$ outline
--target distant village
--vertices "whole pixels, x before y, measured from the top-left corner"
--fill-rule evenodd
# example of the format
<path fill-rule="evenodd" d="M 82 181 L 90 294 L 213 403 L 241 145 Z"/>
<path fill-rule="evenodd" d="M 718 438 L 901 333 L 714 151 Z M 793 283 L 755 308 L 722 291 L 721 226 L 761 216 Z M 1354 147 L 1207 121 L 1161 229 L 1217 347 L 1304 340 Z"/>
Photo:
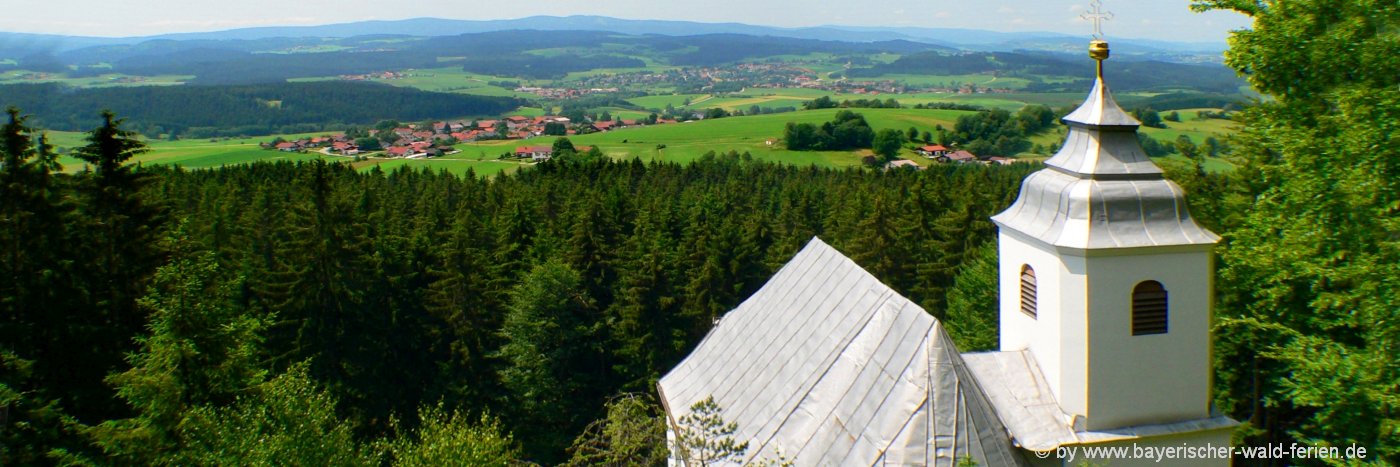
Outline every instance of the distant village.
<path fill-rule="evenodd" d="M 664 118 L 639 120 L 625 119 L 601 120 L 576 124 L 564 116 L 510 116 L 499 120 L 443 121 L 420 125 L 412 124 L 392 129 L 393 135 L 379 135 L 379 130 L 368 130 L 366 135 L 380 142 L 391 142 L 381 147 L 383 157 L 414 159 L 436 157 L 457 152 L 453 145 L 460 143 L 487 140 L 516 140 L 548 135 L 567 136 L 612 131 L 620 128 L 650 125 L 673 124 L 678 121 Z M 259 144 L 265 149 L 289 152 L 311 151 L 331 155 L 356 156 L 375 151 L 371 148 L 362 148 L 353 136 L 342 133 L 330 135 L 289 140 L 275 140 Z M 522 146 L 515 151 L 516 157 L 527 158 L 537 161 L 552 158 L 552 150 L 548 147 Z"/>
<path fill-rule="evenodd" d="M 489 83 L 520 93 L 528 93 L 546 99 L 560 100 L 577 98 L 595 94 L 611 94 L 626 90 L 643 91 L 659 86 L 672 86 L 678 92 L 713 93 L 725 94 L 740 93 L 753 89 L 805 88 L 840 93 L 875 95 L 926 92 L 959 94 L 1012 93 L 1014 89 L 992 87 L 970 83 L 948 83 L 941 85 L 919 85 L 886 79 L 879 80 L 842 78 L 822 79 L 819 73 L 809 68 L 780 63 L 744 63 L 727 67 L 685 67 L 660 71 L 637 71 L 591 75 L 549 85 L 523 85 L 517 82 L 493 82 Z M 384 81 L 397 80 L 420 75 L 410 70 L 339 76 L 340 80 L 353 81 L 380 80 Z"/>

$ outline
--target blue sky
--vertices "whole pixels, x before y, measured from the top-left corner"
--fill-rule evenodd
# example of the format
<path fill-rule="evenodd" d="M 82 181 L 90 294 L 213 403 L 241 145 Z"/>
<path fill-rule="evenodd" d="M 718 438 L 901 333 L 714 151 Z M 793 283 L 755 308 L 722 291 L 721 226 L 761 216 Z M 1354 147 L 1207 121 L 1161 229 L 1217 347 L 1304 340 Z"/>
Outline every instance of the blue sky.
<path fill-rule="evenodd" d="M 1091 29 L 1078 15 L 1088 9 L 1088 0 L 870 0 L 848 1 L 818 0 L 508 0 L 504 1 L 458 0 L 119 0 L 17 0 L 0 19 L 0 31 L 95 36 L 136 36 L 178 32 L 210 31 L 245 27 L 330 24 L 375 19 L 386 20 L 426 17 L 478 20 L 518 18 L 537 15 L 597 15 L 633 19 L 655 19 L 742 23 L 786 27 L 826 25 L 951 27 L 1005 31 L 1050 31 L 1088 35 Z M 1229 30 L 1245 27 L 1248 19 L 1238 14 L 1219 12 L 1200 14 L 1189 12 L 1189 0 L 1107 0 L 1104 7 L 1116 16 L 1104 26 L 1106 37 L 1146 38 L 1196 42 L 1224 42 Z"/>

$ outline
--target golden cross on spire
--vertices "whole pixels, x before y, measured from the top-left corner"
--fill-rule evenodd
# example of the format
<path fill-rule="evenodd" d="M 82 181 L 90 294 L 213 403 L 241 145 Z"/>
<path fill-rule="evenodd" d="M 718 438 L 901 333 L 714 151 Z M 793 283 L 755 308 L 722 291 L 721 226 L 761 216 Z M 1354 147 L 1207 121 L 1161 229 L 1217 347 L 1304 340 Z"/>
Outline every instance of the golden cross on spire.
<path fill-rule="evenodd" d="M 1102 11 L 1102 0 L 1093 0 L 1090 4 L 1093 9 L 1081 15 L 1082 19 L 1092 22 L 1094 26 L 1094 39 L 1102 39 L 1102 22 L 1114 19 L 1113 12 Z"/>

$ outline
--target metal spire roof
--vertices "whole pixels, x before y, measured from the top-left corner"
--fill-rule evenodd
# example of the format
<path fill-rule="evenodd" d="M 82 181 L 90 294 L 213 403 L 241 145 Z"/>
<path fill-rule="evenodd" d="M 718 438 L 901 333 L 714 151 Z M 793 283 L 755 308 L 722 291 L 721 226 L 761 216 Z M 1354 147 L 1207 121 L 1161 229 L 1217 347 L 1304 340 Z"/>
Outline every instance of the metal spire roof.
<path fill-rule="evenodd" d="M 1062 120 L 1070 129 L 1061 150 L 1045 163 L 1048 168 L 1030 175 L 1023 183 L 1020 196 L 1012 206 L 992 219 L 1000 228 L 1022 234 L 1053 246 L 1087 250 L 1097 249 L 1190 245 L 1214 245 L 1220 238 L 1195 222 L 1188 211 L 1184 191 L 1176 184 L 1163 178 L 1162 172 L 1143 151 L 1137 139 L 1138 122 L 1116 103 L 1103 76 L 1103 61 L 1110 55 L 1107 42 L 1093 41 L 1089 53 L 1098 63 L 1098 76 L 1094 87 L 1082 105 Z"/>

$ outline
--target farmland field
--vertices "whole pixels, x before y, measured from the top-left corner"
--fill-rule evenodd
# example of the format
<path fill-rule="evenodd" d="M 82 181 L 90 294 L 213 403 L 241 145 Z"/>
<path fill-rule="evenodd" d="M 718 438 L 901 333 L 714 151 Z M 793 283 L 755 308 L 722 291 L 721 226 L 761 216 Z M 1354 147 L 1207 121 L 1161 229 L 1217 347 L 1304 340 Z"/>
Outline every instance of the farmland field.
<path fill-rule="evenodd" d="M 839 109 L 819 110 L 705 120 L 667 125 L 625 128 L 609 132 L 574 136 L 569 139 L 577 146 L 597 146 L 601 152 L 612 158 L 686 163 L 698 159 L 708 152 L 749 152 L 755 159 L 789 164 L 834 167 L 858 166 L 862 155 L 870 151 L 788 151 L 779 141 L 788 122 L 819 124 L 831 120 Z M 169 164 L 192 168 L 212 168 L 226 165 L 279 160 L 309 160 L 326 156 L 314 153 L 288 153 L 261 149 L 257 143 L 273 140 L 273 136 L 208 140 L 150 141 L 150 152 L 137 157 L 136 161 L 147 164 Z M 469 169 L 479 177 L 516 172 L 530 163 L 513 159 L 500 160 L 500 155 L 526 145 L 550 146 L 556 137 L 537 137 L 529 139 L 458 144 L 461 152 L 432 159 L 387 159 L 371 158 L 353 163 L 360 170 L 391 170 L 405 166 L 465 174 Z M 972 114 L 968 111 L 902 108 L 898 109 L 851 109 L 864 116 L 875 130 L 887 128 L 903 130 L 913 127 L 929 132 L 938 125 L 952 129 L 959 116 Z M 1232 121 L 1197 118 L 1195 110 L 1181 112 L 1182 122 L 1167 122 L 1168 129 L 1143 128 L 1144 133 L 1168 144 L 1183 134 L 1200 144 L 1207 136 L 1228 134 L 1231 130 Z M 49 132 L 55 147 L 69 148 L 83 145 L 83 133 Z M 1064 137 L 1064 127 L 1058 127 L 1031 138 L 1032 143 L 1047 147 L 1060 143 Z M 1207 170 L 1230 170 L 1233 166 L 1227 160 L 1212 159 L 1207 161 Z M 82 170 L 82 162 L 67 156 L 61 160 L 68 172 Z M 614 114 L 624 118 L 640 118 L 642 113 L 613 108 Z M 1190 162 L 1179 156 L 1158 159 L 1163 164 L 1185 164 Z M 289 139 L 321 135 L 325 133 L 282 135 Z M 927 163 L 906 149 L 904 156 L 920 163 Z M 661 97 L 699 100 L 703 95 Z M 1022 154 L 1031 160 L 1049 155 Z M 543 113 L 542 109 L 532 109 L 529 114 Z M 331 160 L 350 160 L 331 156 Z"/>
<path fill-rule="evenodd" d="M 575 145 L 594 146 L 609 157 L 679 162 L 693 161 L 708 152 L 749 152 L 755 159 L 801 165 L 815 165 L 829 167 L 859 166 L 860 155 L 867 151 L 790 151 L 777 144 L 769 147 L 768 140 L 781 138 L 785 125 L 790 122 L 819 124 L 831 120 L 838 109 L 823 110 L 717 119 L 667 125 L 622 129 L 610 132 L 569 137 Z M 970 112 L 945 110 L 883 109 L 857 109 L 876 130 L 884 128 L 905 129 L 913 126 L 931 130 L 936 125 L 951 127 L 958 116 Z M 460 146 L 465 153 L 499 154 L 523 145 L 551 145 L 555 137 L 539 137 L 521 141 L 496 141 Z"/>

